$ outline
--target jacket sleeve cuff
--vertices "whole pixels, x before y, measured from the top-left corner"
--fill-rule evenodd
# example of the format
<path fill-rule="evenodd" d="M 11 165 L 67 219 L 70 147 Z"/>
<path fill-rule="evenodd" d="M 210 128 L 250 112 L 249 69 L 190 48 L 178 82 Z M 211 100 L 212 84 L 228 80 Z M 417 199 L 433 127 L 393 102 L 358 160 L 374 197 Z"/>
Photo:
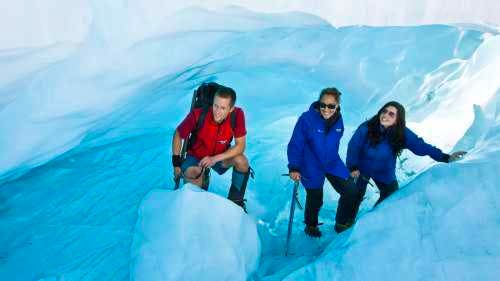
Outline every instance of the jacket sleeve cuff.
<path fill-rule="evenodd" d="M 443 158 L 442 156 L 441 162 L 448 163 L 449 163 L 450 155 L 445 153 L 443 153 Z"/>

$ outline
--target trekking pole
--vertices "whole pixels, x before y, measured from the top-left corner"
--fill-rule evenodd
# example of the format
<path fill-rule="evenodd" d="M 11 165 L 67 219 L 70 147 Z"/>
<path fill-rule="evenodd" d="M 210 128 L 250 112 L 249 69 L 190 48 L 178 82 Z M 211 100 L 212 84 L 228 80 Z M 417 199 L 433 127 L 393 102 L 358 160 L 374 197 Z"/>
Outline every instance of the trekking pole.
<path fill-rule="evenodd" d="M 182 163 L 185 159 L 186 152 L 187 148 L 187 139 L 183 141 L 183 143 L 180 156 L 181 158 Z M 182 175 L 178 175 L 180 176 L 174 177 L 174 179 L 175 185 L 174 190 L 177 190 L 179 188 L 180 184 L 180 182 Z"/>
<path fill-rule="evenodd" d="M 288 254 L 290 241 L 292 230 L 294 216 L 295 206 L 295 202 L 297 202 L 296 198 L 297 196 L 299 184 L 299 180 L 294 183 L 294 189 L 293 189 L 291 205 L 289 218 L 288 229 L 287 237 L 286 241 L 285 250 L 285 256 L 289 255 Z"/>
<path fill-rule="evenodd" d="M 187 148 L 189 137 L 183 141 L 180 157 L 182 162 L 185 160 L 186 156 Z M 192 111 L 196 101 L 197 91 L 193 91 L 192 99 L 190 109 L 190 111 Z M 179 188 L 180 184 L 181 176 L 176 176 L 178 177 L 174 177 L 175 187 L 174 185 L 174 190 L 176 190 Z"/>
<path fill-rule="evenodd" d="M 174 190 L 177 190 L 179 188 L 181 176 L 180 175 L 176 177 L 174 177 L 175 187 L 174 185 Z"/>

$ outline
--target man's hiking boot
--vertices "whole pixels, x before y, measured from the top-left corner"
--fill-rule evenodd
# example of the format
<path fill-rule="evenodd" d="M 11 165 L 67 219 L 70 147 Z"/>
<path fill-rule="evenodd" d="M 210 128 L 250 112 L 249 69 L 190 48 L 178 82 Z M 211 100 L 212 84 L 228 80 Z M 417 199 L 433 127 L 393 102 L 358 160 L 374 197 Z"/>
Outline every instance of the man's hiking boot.
<path fill-rule="evenodd" d="M 242 199 L 244 200 L 232 200 L 235 204 L 241 207 L 245 213 L 248 213 L 246 207 L 246 199 Z"/>
<path fill-rule="evenodd" d="M 249 177 L 253 177 L 253 171 L 249 166 L 249 170 L 245 173 L 237 171 L 233 168 L 232 181 L 231 185 L 229 190 L 228 199 L 232 201 L 243 209 L 244 212 L 247 213 L 246 204 L 245 205 L 246 200 L 244 197 Z"/>

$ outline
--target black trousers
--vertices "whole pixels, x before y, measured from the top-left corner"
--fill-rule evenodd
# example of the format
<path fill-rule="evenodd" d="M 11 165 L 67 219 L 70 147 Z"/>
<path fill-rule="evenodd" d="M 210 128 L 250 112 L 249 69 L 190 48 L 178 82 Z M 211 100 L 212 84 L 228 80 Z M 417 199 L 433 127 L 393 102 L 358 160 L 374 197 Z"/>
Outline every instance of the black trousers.
<path fill-rule="evenodd" d="M 396 180 L 392 182 L 388 184 L 387 184 L 377 181 L 375 181 L 375 183 L 380 192 L 380 196 L 374 206 L 376 206 L 392 194 L 399 188 L 398 183 Z M 369 178 L 365 178 L 359 177 L 356 183 L 357 188 L 359 191 L 359 201 L 358 199 L 357 209 L 359 209 L 359 205 L 360 205 L 366 192 L 367 186 L 368 183 L 370 179 Z"/>
<path fill-rule="evenodd" d="M 337 223 L 342 223 L 342 224 L 354 222 L 359 205 L 357 204 L 360 197 L 358 188 L 351 179 L 344 179 L 328 174 L 325 176 L 329 182 L 340 195 L 335 219 Z M 318 189 L 306 189 L 306 203 L 304 215 L 305 224 L 309 226 L 318 226 L 318 220 L 319 212 L 323 204 L 323 189 L 322 187 Z"/>

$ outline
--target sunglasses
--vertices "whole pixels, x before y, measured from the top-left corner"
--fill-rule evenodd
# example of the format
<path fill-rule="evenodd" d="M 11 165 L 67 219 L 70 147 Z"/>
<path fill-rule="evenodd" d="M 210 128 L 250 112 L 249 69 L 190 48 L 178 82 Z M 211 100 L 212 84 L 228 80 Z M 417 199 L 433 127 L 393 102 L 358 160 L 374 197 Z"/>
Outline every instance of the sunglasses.
<path fill-rule="evenodd" d="M 383 109 L 382 114 L 387 114 L 392 118 L 394 118 L 396 115 L 396 113 L 388 110 L 389 109 Z"/>
<path fill-rule="evenodd" d="M 319 107 L 322 109 L 329 108 L 327 109 L 332 109 L 332 110 L 337 108 L 338 105 L 336 104 L 326 104 L 322 102 L 319 102 Z"/>

